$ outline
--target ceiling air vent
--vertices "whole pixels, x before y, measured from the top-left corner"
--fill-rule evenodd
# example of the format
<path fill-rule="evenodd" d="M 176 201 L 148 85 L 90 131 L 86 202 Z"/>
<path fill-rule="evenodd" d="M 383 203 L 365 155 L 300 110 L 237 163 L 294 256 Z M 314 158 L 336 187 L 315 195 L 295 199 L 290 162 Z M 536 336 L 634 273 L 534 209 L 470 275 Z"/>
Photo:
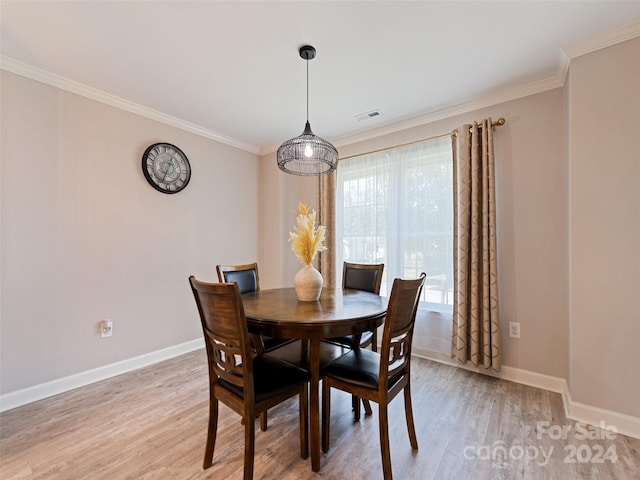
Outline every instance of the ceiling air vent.
<path fill-rule="evenodd" d="M 369 120 L 369 119 L 377 117 L 382 115 L 382 112 L 377 109 L 372 111 L 361 114 L 355 115 L 354 117 L 359 121 Z"/>

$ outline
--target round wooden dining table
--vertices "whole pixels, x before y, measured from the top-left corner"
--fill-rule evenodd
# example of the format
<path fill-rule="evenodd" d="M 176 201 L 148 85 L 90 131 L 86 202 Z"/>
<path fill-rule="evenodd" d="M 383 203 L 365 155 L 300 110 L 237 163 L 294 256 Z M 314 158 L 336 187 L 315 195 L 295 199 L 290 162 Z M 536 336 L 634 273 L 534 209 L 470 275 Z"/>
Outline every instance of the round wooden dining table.
<path fill-rule="evenodd" d="M 320 416 L 319 393 L 321 339 L 354 334 L 356 346 L 362 332 L 375 329 L 382 324 L 386 313 L 386 301 L 378 295 L 369 292 L 347 289 L 334 289 L 324 288 L 318 301 L 310 302 L 298 301 L 294 288 L 281 288 L 246 293 L 242 295 L 243 304 L 249 333 L 279 338 L 302 339 L 304 346 L 309 345 L 305 361 L 311 374 L 309 403 L 310 413 L 310 443 L 312 470 L 316 472 L 320 470 Z"/>

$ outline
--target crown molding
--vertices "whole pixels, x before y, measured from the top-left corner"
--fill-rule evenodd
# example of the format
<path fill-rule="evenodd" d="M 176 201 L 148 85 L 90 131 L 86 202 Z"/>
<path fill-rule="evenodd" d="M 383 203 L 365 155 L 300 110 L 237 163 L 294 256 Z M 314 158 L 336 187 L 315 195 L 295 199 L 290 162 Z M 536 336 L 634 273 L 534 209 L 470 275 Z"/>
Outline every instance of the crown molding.
<path fill-rule="evenodd" d="M 0 56 L 0 69 L 2 69 L 63 90 L 130 112 L 186 131 L 257 155 L 261 151 L 258 147 L 227 136 L 175 117 L 107 93 L 72 80 L 51 73 L 5 56 Z"/>
<path fill-rule="evenodd" d="M 404 130 L 473 111 L 504 102 L 542 92 L 563 86 L 566 72 L 561 75 L 547 78 L 524 85 L 501 91 L 485 97 L 430 112 L 407 118 L 351 135 L 332 138 L 330 141 L 336 148 L 372 139 Z M 261 156 L 275 152 L 279 146 L 271 145 L 260 150 Z"/>
<path fill-rule="evenodd" d="M 565 47 L 559 52 L 557 70 L 554 76 L 499 92 L 488 96 L 435 111 L 423 114 L 349 136 L 338 137 L 330 141 L 337 147 L 344 146 L 411 128 L 508 101 L 539 93 L 564 86 L 570 65 L 572 59 L 631 39 L 640 36 L 640 18 L 625 25 L 571 44 Z M 273 152 L 277 147 L 270 146 L 261 150 L 260 155 Z"/>
<path fill-rule="evenodd" d="M 519 98 L 539 93 L 563 86 L 562 77 L 553 76 L 544 79 L 508 89 L 477 99 L 451 106 L 446 108 L 412 117 L 350 136 L 336 138 L 332 143 L 337 147 L 343 146 L 371 139 L 448 118 Z"/>
<path fill-rule="evenodd" d="M 617 28 L 610 30 L 568 45 L 563 49 L 570 60 L 578 57 L 622 42 L 640 36 L 640 18 L 634 21 Z"/>
<path fill-rule="evenodd" d="M 571 60 L 563 49 L 559 52 L 558 59 L 556 78 L 562 87 L 565 84 L 569 69 Z"/>
<path fill-rule="evenodd" d="M 353 144 L 476 110 L 564 86 L 571 60 L 578 57 L 622 42 L 640 36 L 640 18 L 625 25 L 568 45 L 559 52 L 557 71 L 554 76 L 494 93 L 484 97 L 404 119 L 366 131 L 331 139 L 331 143 L 338 147 Z M 11 72 L 142 116 L 219 142 L 261 156 L 276 152 L 279 145 L 271 145 L 261 148 L 224 135 L 194 124 L 101 91 L 74 81 L 45 71 L 4 56 L 0 56 L 0 68 Z"/>
<path fill-rule="evenodd" d="M 333 138 L 329 141 L 335 146 L 339 147 L 361 142 L 444 119 L 519 98 L 542 92 L 563 86 L 568 68 L 568 61 L 562 62 L 560 70 L 557 75 L 523 85 L 517 86 L 507 90 L 503 90 L 487 96 L 434 111 L 410 117 L 355 134 Z M 278 145 L 271 145 L 261 149 L 259 155 L 263 156 L 277 151 Z M 566 58 L 565 54 L 561 55 Z"/>

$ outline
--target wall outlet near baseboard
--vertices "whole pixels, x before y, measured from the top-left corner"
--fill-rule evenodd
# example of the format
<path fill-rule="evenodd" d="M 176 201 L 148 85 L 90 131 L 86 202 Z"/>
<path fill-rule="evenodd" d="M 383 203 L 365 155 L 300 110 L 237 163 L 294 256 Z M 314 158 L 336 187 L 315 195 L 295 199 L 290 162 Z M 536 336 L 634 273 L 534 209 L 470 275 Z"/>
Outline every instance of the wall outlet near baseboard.
<path fill-rule="evenodd" d="M 520 323 L 518 322 L 509 322 L 509 333 L 510 337 L 515 338 L 520 338 Z"/>
<path fill-rule="evenodd" d="M 113 333 L 113 323 L 110 319 L 106 319 L 106 320 L 101 321 L 99 325 L 100 327 L 100 334 L 101 338 L 111 337 Z"/>

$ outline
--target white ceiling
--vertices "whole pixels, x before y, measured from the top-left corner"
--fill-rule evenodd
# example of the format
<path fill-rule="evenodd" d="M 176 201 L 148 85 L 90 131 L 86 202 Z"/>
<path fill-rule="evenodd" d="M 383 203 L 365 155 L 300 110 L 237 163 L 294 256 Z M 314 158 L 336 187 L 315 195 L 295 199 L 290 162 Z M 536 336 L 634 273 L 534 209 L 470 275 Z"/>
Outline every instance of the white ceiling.
<path fill-rule="evenodd" d="M 494 2 L 427 1 L 399 2 L 331 2 L 107 1 L 0 1 L 2 68 L 165 121 L 256 153 L 272 152 L 281 142 L 302 133 L 306 115 L 306 65 L 297 53 L 300 46 L 309 43 L 317 49 L 317 57 L 309 63 L 309 117 L 314 133 L 338 145 L 381 131 L 389 131 L 453 113 L 563 85 L 568 59 L 640 33 L 640 1 Z M 379 108 L 382 116 L 359 122 L 354 116 Z"/>

